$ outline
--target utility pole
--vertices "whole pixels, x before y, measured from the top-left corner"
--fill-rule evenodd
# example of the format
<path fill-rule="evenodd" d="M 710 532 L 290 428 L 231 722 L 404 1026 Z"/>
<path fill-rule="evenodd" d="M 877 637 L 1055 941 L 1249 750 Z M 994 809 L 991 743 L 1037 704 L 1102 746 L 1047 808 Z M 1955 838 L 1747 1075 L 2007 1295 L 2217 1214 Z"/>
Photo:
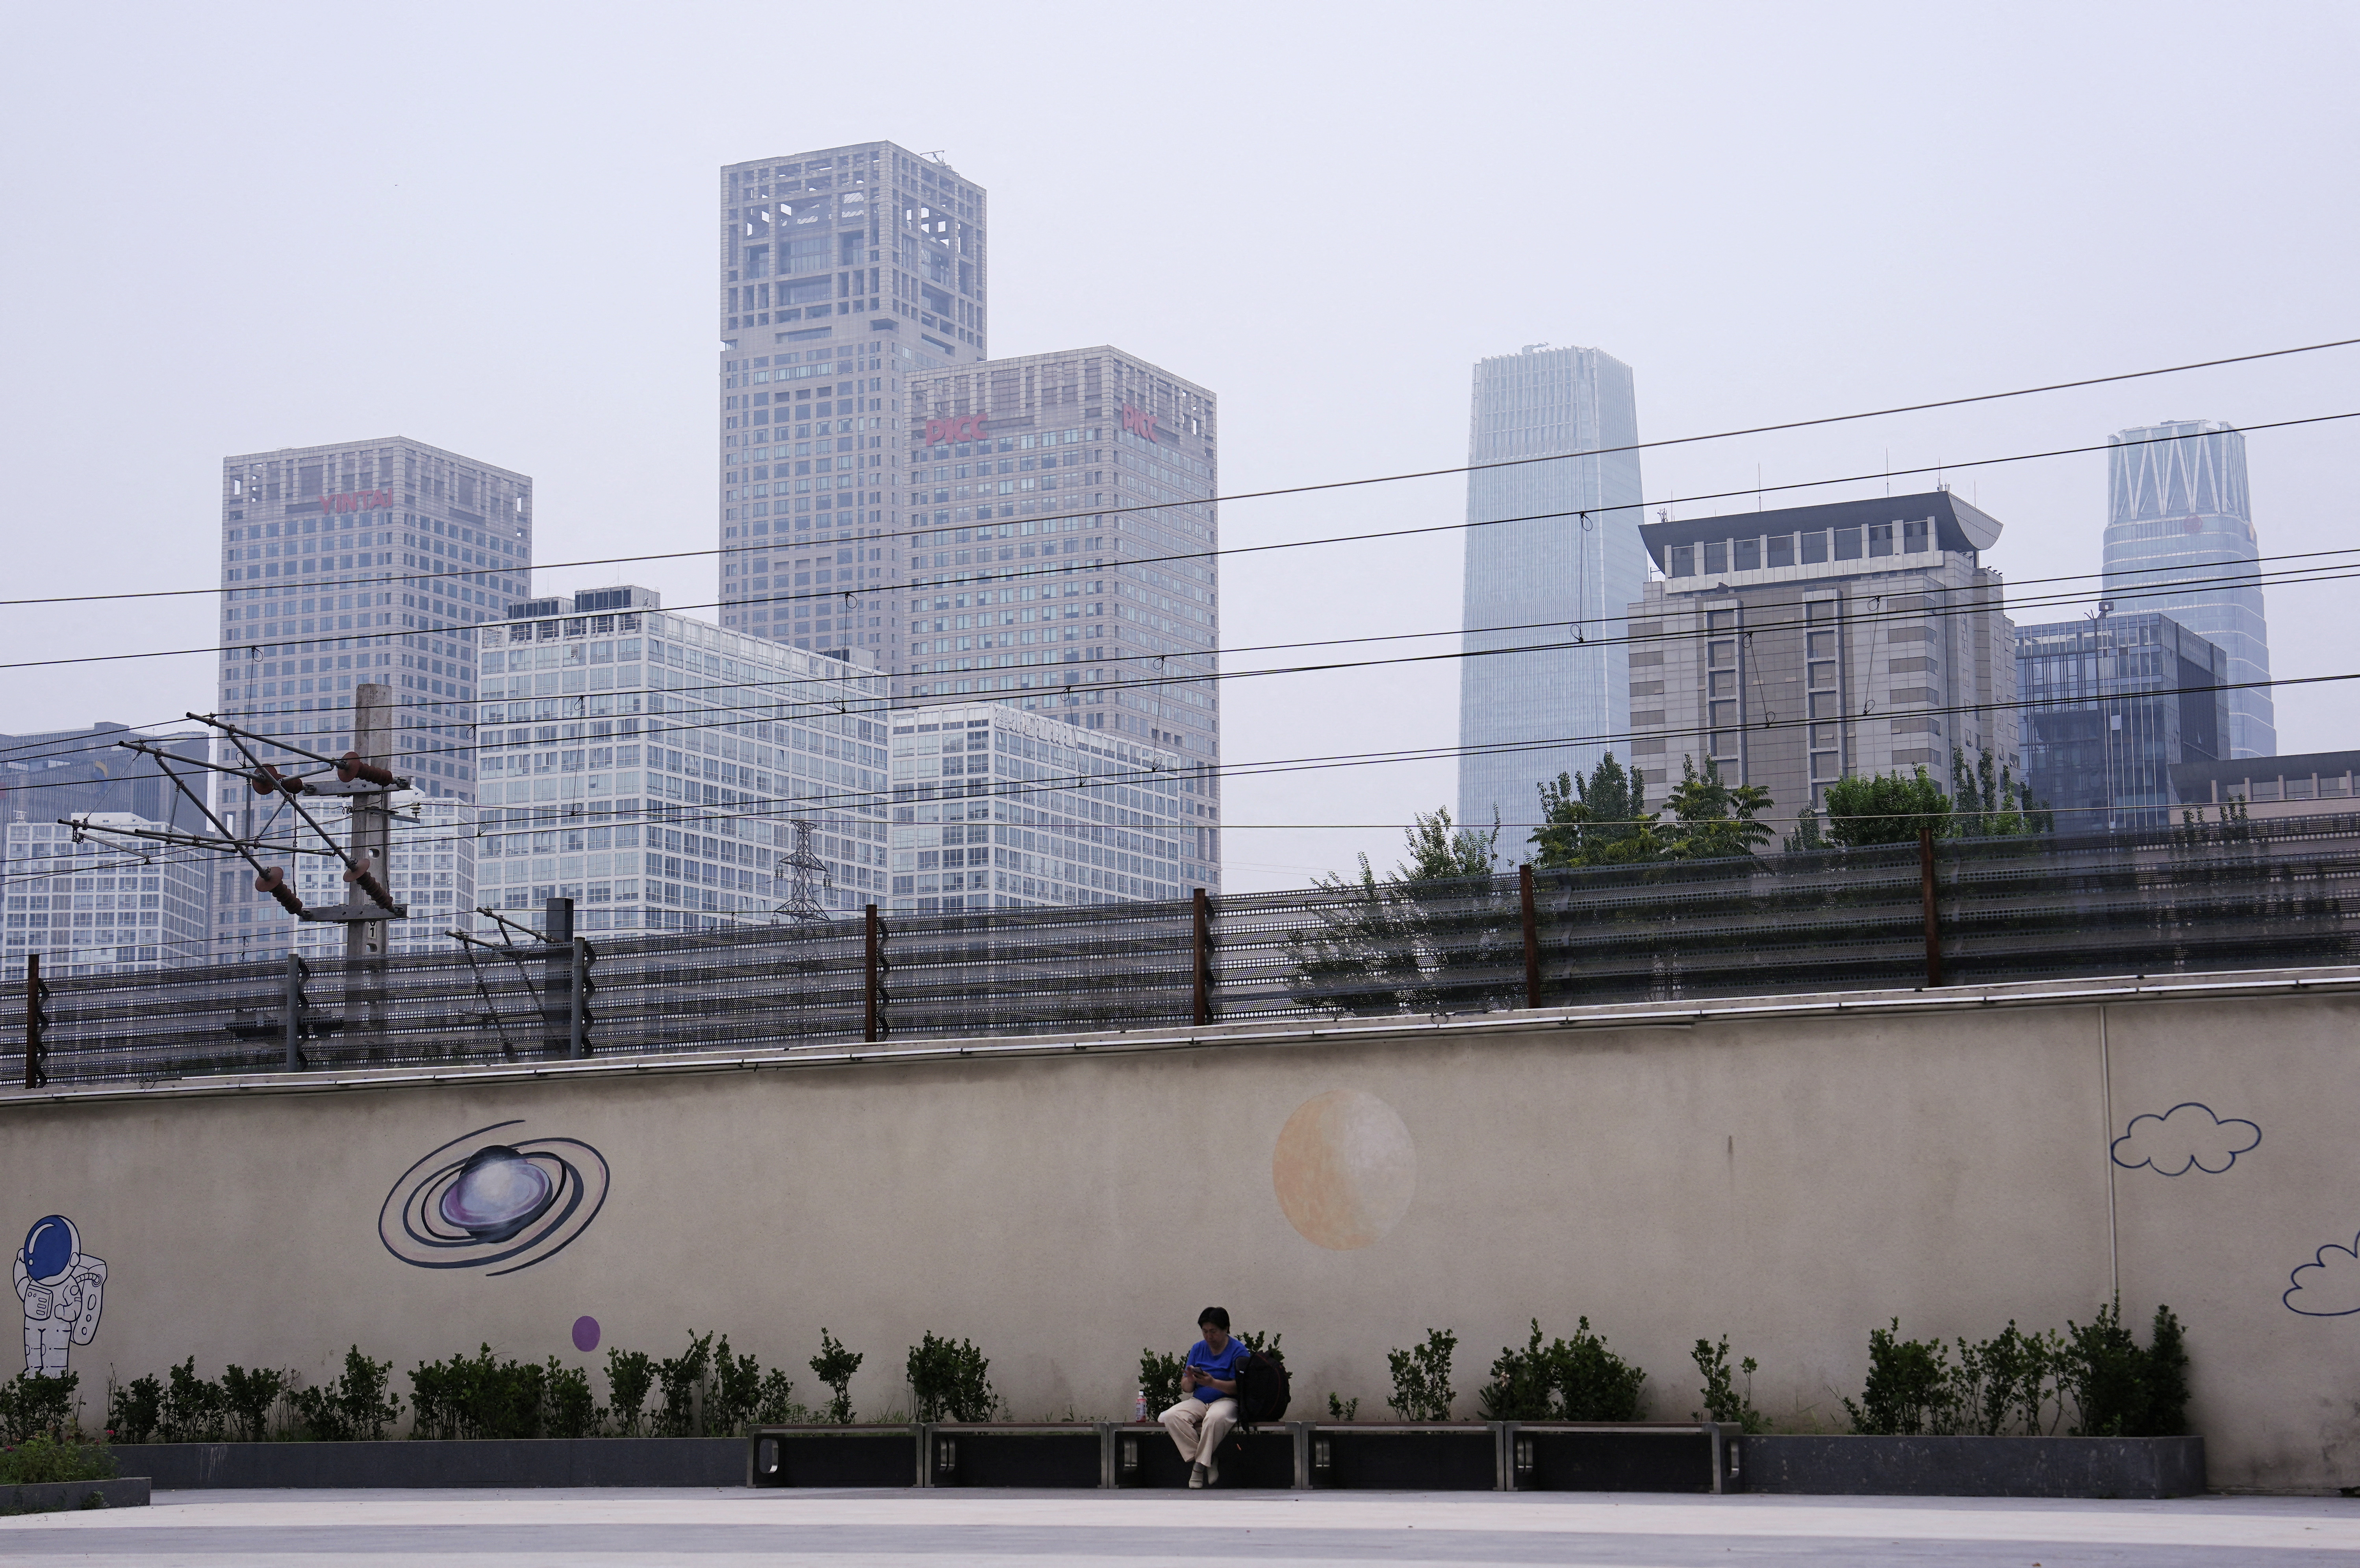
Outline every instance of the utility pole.
<path fill-rule="evenodd" d="M 343 878 L 377 905 L 382 918 L 352 920 L 346 924 L 344 979 L 346 1028 L 366 1050 L 381 1045 L 387 1024 L 386 964 L 390 921 L 382 916 L 393 901 L 385 881 L 389 873 L 390 826 L 389 757 L 391 688 L 373 681 L 355 686 L 354 745 L 335 771 L 339 783 L 377 786 L 348 797 L 349 866 Z"/>

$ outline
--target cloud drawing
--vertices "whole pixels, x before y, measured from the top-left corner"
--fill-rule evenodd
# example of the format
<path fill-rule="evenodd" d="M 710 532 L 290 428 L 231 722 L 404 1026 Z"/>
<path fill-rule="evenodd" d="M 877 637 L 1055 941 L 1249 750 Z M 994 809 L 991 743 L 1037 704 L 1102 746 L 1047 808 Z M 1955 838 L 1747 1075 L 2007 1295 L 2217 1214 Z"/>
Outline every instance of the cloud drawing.
<path fill-rule="evenodd" d="M 2299 1267 L 2290 1276 L 2291 1287 L 2281 1298 L 2288 1309 L 2302 1315 L 2333 1316 L 2360 1312 L 2360 1237 L 2356 1237 L 2353 1248 L 2333 1244 L 2318 1248 L 2314 1262 Z"/>
<path fill-rule="evenodd" d="M 2227 1171 L 2238 1155 L 2250 1151 L 2262 1140 L 2257 1124 L 2237 1118 L 2219 1119 L 2208 1106 L 2191 1102 L 2180 1104 L 2160 1116 L 2145 1114 L 2132 1118 L 2125 1136 L 2112 1143 L 2113 1161 L 2128 1169 L 2148 1168 L 2167 1176 L 2179 1176 L 2192 1168 L 2212 1175 Z"/>

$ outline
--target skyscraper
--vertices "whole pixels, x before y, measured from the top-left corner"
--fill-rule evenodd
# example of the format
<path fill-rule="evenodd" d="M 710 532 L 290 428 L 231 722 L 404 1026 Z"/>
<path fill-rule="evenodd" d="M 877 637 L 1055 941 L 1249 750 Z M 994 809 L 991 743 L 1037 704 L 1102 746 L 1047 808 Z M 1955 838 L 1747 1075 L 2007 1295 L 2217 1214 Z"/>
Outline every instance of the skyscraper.
<path fill-rule="evenodd" d="M 1190 784 L 1180 795 L 1193 833 L 1176 875 L 1187 885 L 1218 890 L 1219 749 L 1217 400 L 1212 393 L 1134 355 L 1104 345 L 999 361 L 912 377 L 907 481 L 912 532 L 901 555 L 906 584 L 885 615 L 908 640 L 895 668 L 897 696 L 997 701 L 1175 756 Z"/>
<path fill-rule="evenodd" d="M 897 486 L 908 376 L 987 357 L 989 256 L 984 191 L 940 162 L 882 141 L 734 164 L 722 170 L 716 307 L 722 345 L 718 376 L 722 626 L 794 640 L 803 649 L 845 648 L 867 661 L 891 665 L 895 641 L 883 615 L 841 604 L 827 624 L 792 630 L 752 619 L 748 600 L 769 601 L 778 551 L 803 563 L 775 570 L 825 574 L 825 582 L 876 593 L 895 575 L 903 494 Z"/>
<path fill-rule="evenodd" d="M 1628 726 L 1628 666 L 1621 619 L 1647 581 L 1638 530 L 1641 491 L 1633 371 L 1599 349 L 1533 347 L 1480 361 L 1474 369 L 1467 511 L 1459 732 L 1459 811 L 1466 826 L 1535 822 L 1539 781 L 1591 767 Z M 1528 830 L 1510 829 L 1499 840 L 1502 858 L 1517 859 Z M 1494 651 L 1543 644 L 1567 646 L 1515 654 Z M 1533 742 L 1574 737 L 1574 744 L 1535 747 Z"/>
<path fill-rule="evenodd" d="M 2108 518 L 2103 557 L 2104 590 L 2117 613 L 2160 612 L 2224 652 L 2231 684 L 2269 681 L 2267 637 L 2242 433 L 2223 422 L 2182 420 L 2122 430 L 2111 438 Z M 2228 691 L 2228 757 L 2264 757 L 2277 754 L 2273 697 L 2267 685 Z"/>
<path fill-rule="evenodd" d="M 230 723 L 330 756 L 352 746 L 355 685 L 376 681 L 392 688 L 396 747 L 390 765 L 429 797 L 475 800 L 472 712 L 476 688 L 475 626 L 505 618 L 508 604 L 529 596 L 534 520 L 528 476 L 415 441 L 396 437 L 229 457 L 223 463 L 223 644 L 218 713 Z M 246 956 L 279 913 L 242 865 L 215 866 L 213 929 L 217 957 Z M 215 776 L 215 805 L 239 831 L 253 831 L 257 798 L 235 778 Z"/>

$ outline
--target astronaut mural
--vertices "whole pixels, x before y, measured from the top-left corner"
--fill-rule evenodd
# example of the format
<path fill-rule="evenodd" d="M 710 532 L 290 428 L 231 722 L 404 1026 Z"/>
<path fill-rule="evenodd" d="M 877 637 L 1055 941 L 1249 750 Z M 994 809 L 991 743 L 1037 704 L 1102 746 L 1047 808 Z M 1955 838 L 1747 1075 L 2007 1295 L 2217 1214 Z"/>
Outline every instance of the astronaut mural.
<path fill-rule="evenodd" d="M 71 1345 L 91 1344 L 99 1325 L 107 1266 L 104 1260 L 83 1253 L 78 1229 L 65 1216 L 51 1214 L 35 1222 L 12 1262 L 15 1290 L 23 1304 L 26 1372 L 58 1376 L 66 1373 Z"/>

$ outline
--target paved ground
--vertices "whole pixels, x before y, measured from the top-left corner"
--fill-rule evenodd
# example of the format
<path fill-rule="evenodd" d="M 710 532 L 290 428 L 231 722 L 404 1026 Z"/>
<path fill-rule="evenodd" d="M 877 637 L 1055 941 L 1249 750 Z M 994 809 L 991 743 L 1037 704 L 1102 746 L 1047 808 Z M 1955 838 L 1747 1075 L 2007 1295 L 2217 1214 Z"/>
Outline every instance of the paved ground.
<path fill-rule="evenodd" d="M 0 1563 L 154 1565 L 434 1564 L 434 1568 L 535 1568 L 541 1564 L 688 1565 L 826 1563 L 865 1568 L 976 1563 L 1001 1565 L 1116 1563 L 1137 1568 L 1214 1563 L 1547 1563 L 1644 1568 L 1777 1563 L 1782 1568 L 1953 1564 L 2016 1568 L 2360 1565 L 2360 1502 L 2335 1498 L 2203 1498 L 2147 1503 L 1743 1497 L 1680 1499 L 1620 1495 L 978 1493 L 605 1489 L 443 1492 L 275 1491 L 159 1493 L 151 1508 L 0 1519 Z"/>

